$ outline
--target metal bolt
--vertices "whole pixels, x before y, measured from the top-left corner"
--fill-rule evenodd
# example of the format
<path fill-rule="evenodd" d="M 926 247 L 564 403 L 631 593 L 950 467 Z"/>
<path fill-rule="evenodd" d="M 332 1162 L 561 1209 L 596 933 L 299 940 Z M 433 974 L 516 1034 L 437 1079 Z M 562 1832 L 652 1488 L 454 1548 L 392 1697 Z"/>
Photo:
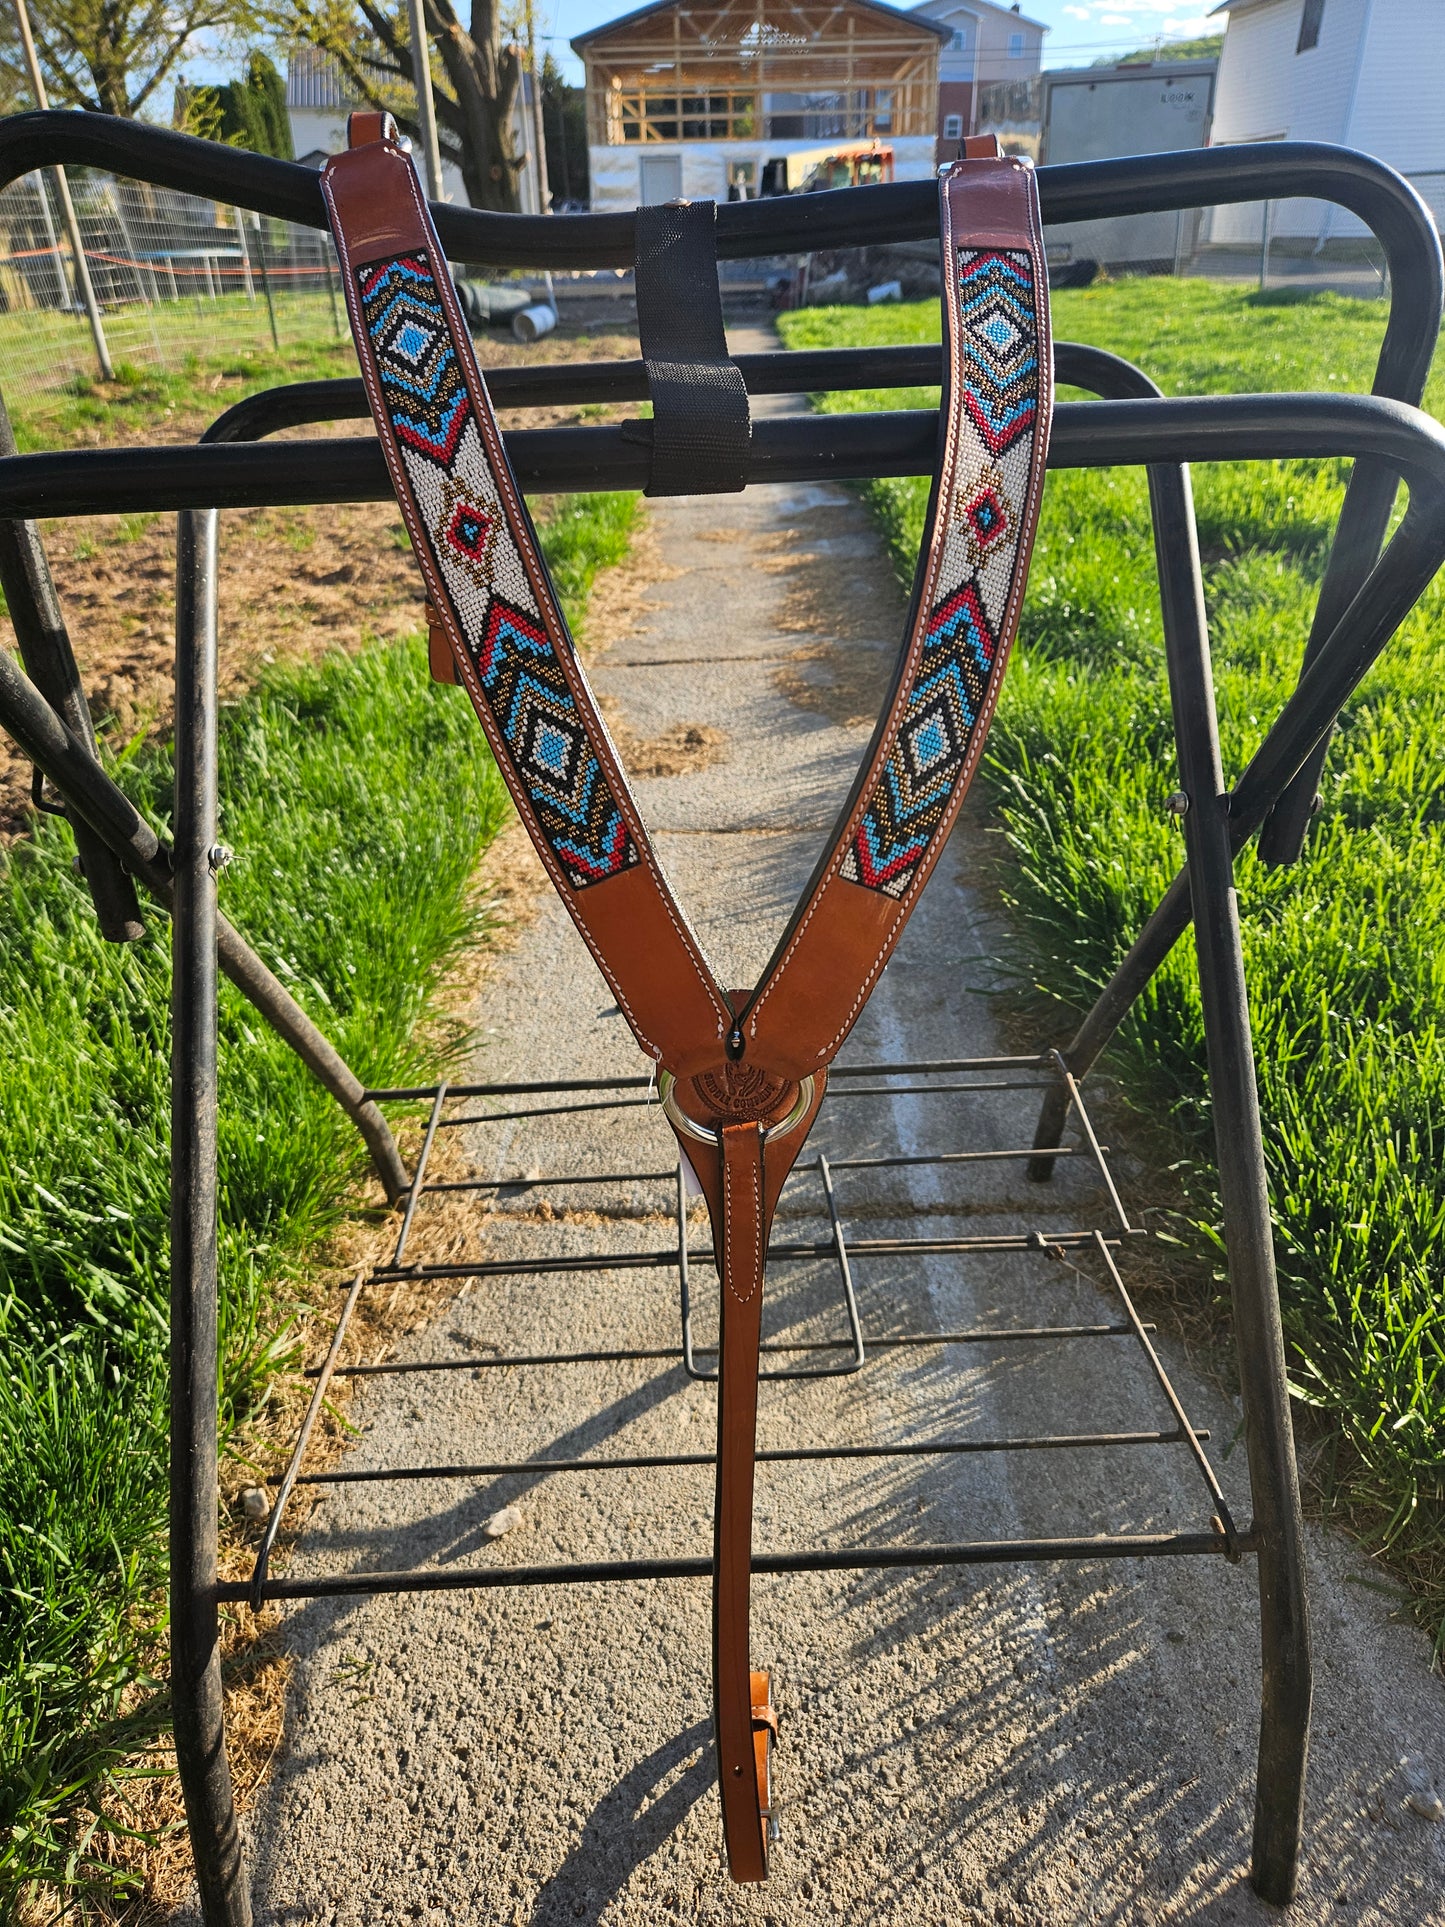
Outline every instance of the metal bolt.
<path fill-rule="evenodd" d="M 1166 802 L 1166 811 L 1176 817 L 1181 818 L 1187 814 L 1190 807 L 1190 799 L 1184 791 L 1176 791 L 1170 795 Z"/>
<path fill-rule="evenodd" d="M 219 843 L 210 847 L 207 852 L 208 867 L 212 876 L 217 876 L 234 861 L 234 852 L 227 846 Z"/>

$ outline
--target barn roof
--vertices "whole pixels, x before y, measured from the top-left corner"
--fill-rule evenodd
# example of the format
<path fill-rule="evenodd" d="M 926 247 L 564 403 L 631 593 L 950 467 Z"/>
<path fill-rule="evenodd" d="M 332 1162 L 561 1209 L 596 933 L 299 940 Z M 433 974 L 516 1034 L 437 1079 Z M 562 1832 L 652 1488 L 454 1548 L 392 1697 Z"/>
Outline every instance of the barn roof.
<path fill-rule="evenodd" d="M 652 0 L 647 4 L 578 35 L 569 44 L 578 53 L 595 41 L 609 35 L 617 29 L 631 26 L 650 17 L 669 13 L 686 4 L 686 0 Z M 884 4 L 884 0 L 849 0 L 849 4 L 863 11 L 931 33 L 944 42 L 951 38 L 952 28 L 920 14 Z"/>

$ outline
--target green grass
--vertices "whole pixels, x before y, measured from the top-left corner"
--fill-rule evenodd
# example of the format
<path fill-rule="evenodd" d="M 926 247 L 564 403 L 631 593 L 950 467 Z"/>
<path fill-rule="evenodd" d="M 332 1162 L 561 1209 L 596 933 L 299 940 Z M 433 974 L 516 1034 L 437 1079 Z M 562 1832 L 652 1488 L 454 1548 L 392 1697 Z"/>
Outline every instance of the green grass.
<path fill-rule="evenodd" d="M 90 366 L 42 386 L 12 376 L 5 395 L 20 452 L 36 452 L 87 440 L 106 440 L 142 434 L 166 439 L 191 438 L 195 422 L 212 418 L 245 396 L 280 383 L 355 376 L 356 361 L 349 337 L 339 341 L 321 336 L 283 344 L 276 354 L 268 341 L 247 346 L 226 345 L 224 334 L 199 349 L 178 350 L 172 360 L 159 367 L 116 361 L 114 381 L 101 383 Z M 0 345 L 0 367 L 11 367 Z M 191 424 L 181 436 L 178 419 Z"/>
<path fill-rule="evenodd" d="M 1441 632 L 1445 595 L 1438 579 L 1348 707 L 1304 864 L 1268 874 L 1248 853 L 1237 867 L 1292 1380 L 1341 1451 L 1337 1495 L 1412 1577 L 1437 1636 L 1445 1619 L 1445 1308 L 1440 1260 L 1445 1218 L 1445 778 L 1437 748 L 1445 733 Z M 1021 632 L 987 757 L 988 780 L 1013 853 L 1011 898 L 1038 984 L 1071 1011 L 1087 1006 L 1182 859 L 1182 839 L 1161 806 L 1176 781 L 1144 481 L 1138 471 L 1057 473 L 1049 478 Z M 1194 470 L 1227 773 L 1237 773 L 1292 687 L 1345 477 L 1344 462 L 1215 465 Z M 1131 281 L 1053 297 L 1055 332 L 1128 355 L 1169 392 L 1368 388 L 1384 321 L 1383 305 L 1325 295 L 1284 301 L 1192 282 Z M 1219 1234 L 1193 945 L 1181 943 L 1121 1034 L 1113 1059 L 1148 1114 L 1178 1136 L 1196 1248 L 1217 1258 Z M 937 338 L 936 303 L 889 310 L 820 310 L 782 317 L 790 347 Z M 926 507 L 925 483 L 882 481 L 868 490 L 903 576 L 910 580 Z M 926 405 L 932 395 L 829 397 L 829 407 Z M 1438 415 L 1445 404 L 1445 370 L 1438 359 L 1425 402 Z"/>
<path fill-rule="evenodd" d="M 98 384 L 95 354 L 85 318 L 43 310 L 17 310 L 0 316 L 0 369 L 5 370 L 5 399 L 18 423 L 35 424 L 33 441 L 21 440 L 21 448 L 51 446 L 68 431 L 87 428 L 107 436 L 126 421 L 160 422 L 183 407 L 207 406 L 207 388 L 246 379 L 253 386 L 356 372 L 339 293 L 335 315 L 324 291 L 276 291 L 278 350 L 274 348 L 260 291 L 254 304 L 242 294 L 106 310 L 104 321 L 116 381 Z"/>
<path fill-rule="evenodd" d="M 35 1880 L 66 1888 L 106 1878 L 87 1848 L 87 1828 L 166 1711 L 153 1679 L 165 1561 L 169 924 L 155 916 L 144 941 L 118 949 L 99 941 L 66 826 L 46 817 L 0 868 L 0 1482 L 0 1918 L 10 1918 Z M 222 882 L 222 906 L 367 1082 L 410 1081 L 436 1071 L 438 1025 L 420 1023 L 446 964 L 481 932 L 468 892 L 478 859 L 508 811 L 504 789 L 463 692 L 431 684 L 416 638 L 273 671 L 222 715 L 222 834 L 238 855 Z M 292 1323 L 306 1293 L 306 1270 L 344 1210 L 365 1162 L 354 1129 L 227 983 L 221 984 L 219 1168 L 223 1434 L 233 1441 L 293 1352 Z M 542 532 L 576 622 L 595 568 L 624 548 L 636 498 L 582 497 Z M 117 772 L 129 793 L 158 828 L 169 816 L 169 751 L 140 753 Z"/>

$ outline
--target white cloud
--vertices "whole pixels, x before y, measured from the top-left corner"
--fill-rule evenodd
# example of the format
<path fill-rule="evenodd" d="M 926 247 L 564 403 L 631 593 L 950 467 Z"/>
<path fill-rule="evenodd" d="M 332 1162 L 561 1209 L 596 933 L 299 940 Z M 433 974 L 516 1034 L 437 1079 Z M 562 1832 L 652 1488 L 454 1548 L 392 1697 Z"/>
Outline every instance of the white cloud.
<path fill-rule="evenodd" d="M 1132 28 L 1134 24 L 1133 17 L 1110 13 L 1103 13 L 1098 16 L 1098 24 L 1105 27 Z"/>
<path fill-rule="evenodd" d="M 1065 5 L 1062 10 L 1063 14 L 1067 17 L 1081 21 L 1088 21 L 1091 17 L 1091 10 L 1087 7 L 1082 7 L 1071 5 Z"/>

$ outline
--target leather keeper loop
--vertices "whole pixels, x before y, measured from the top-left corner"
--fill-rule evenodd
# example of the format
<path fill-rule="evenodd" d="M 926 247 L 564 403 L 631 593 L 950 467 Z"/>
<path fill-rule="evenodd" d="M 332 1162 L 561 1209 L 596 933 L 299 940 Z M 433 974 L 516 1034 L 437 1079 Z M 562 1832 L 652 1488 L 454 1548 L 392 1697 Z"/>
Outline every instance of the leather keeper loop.
<path fill-rule="evenodd" d="M 749 402 L 741 372 L 728 356 L 717 270 L 715 204 L 705 201 L 638 208 L 636 216 L 636 296 L 640 342 L 654 411 L 649 496 L 741 491 L 745 485 L 751 433 Z"/>

